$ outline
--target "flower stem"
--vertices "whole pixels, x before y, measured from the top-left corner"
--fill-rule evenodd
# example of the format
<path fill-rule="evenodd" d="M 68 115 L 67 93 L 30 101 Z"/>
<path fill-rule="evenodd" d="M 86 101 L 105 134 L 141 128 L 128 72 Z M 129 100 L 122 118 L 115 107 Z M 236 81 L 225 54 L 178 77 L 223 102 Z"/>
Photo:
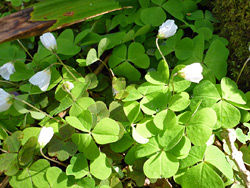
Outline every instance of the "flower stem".
<path fill-rule="evenodd" d="M 247 60 L 245 62 L 237 78 L 236 83 L 237 84 L 242 73 L 245 67 L 250 59 L 250 55 Z"/>
<path fill-rule="evenodd" d="M 162 55 L 162 51 L 160 49 L 158 42 L 159 38 L 157 36 L 156 41 L 156 45 L 158 50 L 162 57 L 164 61 L 168 64 L 163 54 Z"/>
<path fill-rule="evenodd" d="M 39 112 L 56 121 L 59 123 L 63 123 L 63 122 L 51 116 L 43 111 L 39 109 L 27 102 L 23 100 L 16 97 L 13 98 L 29 106 Z"/>
<path fill-rule="evenodd" d="M 67 65 L 64 64 L 56 52 L 54 53 L 59 61 L 65 68 L 68 72 L 76 81 L 80 82 L 82 82 L 78 80 L 74 75 L 68 68 Z"/>
<path fill-rule="evenodd" d="M 0 84 L 1 82 L 4 83 L 10 84 L 16 86 L 20 86 L 16 84 L 9 81 L 1 80 L 0 79 Z"/>
<path fill-rule="evenodd" d="M 30 57 L 33 61 L 33 58 L 31 54 L 29 52 L 21 42 L 18 38 L 17 40 L 18 42 L 25 51 Z"/>
<path fill-rule="evenodd" d="M 67 167 L 67 165 L 65 164 L 50 158 L 44 155 L 43 150 L 42 152 L 42 147 L 40 147 L 40 152 L 42 156 L 46 159 L 56 163 L 65 167 Z"/>

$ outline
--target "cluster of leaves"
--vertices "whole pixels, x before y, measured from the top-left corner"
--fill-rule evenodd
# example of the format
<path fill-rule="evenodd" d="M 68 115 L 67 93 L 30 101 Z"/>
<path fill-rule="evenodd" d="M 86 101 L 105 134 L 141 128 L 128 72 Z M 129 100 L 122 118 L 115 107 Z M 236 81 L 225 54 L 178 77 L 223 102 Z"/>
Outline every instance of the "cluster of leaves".
<path fill-rule="evenodd" d="M 0 79 L 1 88 L 59 120 L 58 122 L 31 108 L 19 100 L 14 100 L 13 105 L 6 111 L 0 113 L 0 128 L 1 150 L 6 152 L 0 155 L 0 169 L 8 176 L 11 187 L 102 187 L 142 187 L 148 177 L 151 183 L 166 177 L 185 188 L 198 187 L 211 187 L 222 188 L 229 185 L 242 187 L 238 170 L 230 157 L 230 151 L 224 142 L 222 151 L 213 144 L 214 140 L 223 141 L 220 134 L 223 129 L 232 128 L 242 123 L 249 128 L 250 93 L 243 93 L 231 79 L 226 77 L 228 52 L 225 39 L 213 34 L 214 29 L 212 24 L 215 20 L 210 12 L 197 9 L 201 0 L 139 0 L 134 8 L 126 9 L 100 16 L 81 24 L 80 32 L 68 28 L 57 34 L 57 53 L 62 61 L 67 65 L 68 71 L 59 62 L 55 54 L 47 50 L 42 44 L 31 39 L 25 41 L 25 45 L 35 51 L 33 58 L 29 57 L 16 41 L 0 44 L 0 67 L 7 62 L 14 62 L 15 72 L 10 77 L 10 83 Z M 160 40 L 160 48 L 169 64 L 162 60 L 155 43 L 158 27 L 168 18 L 174 19 L 179 27 L 177 34 L 165 40 Z M 55 134 L 53 138 L 43 151 L 48 155 L 68 166 L 54 166 L 39 154 L 38 136 L 41 129 L 40 126 L 53 127 Z M 182 67 L 196 62 L 202 63 L 204 80 L 197 85 L 175 75 Z M 43 92 L 36 86 L 29 83 L 28 79 L 36 73 L 52 65 L 50 84 L 47 91 Z M 248 165 L 250 149 L 246 143 L 250 138 L 238 127 L 236 131 L 238 140 L 244 144 L 240 149 L 244 154 L 244 160 Z M 62 84 L 67 81 L 73 83 L 74 87 L 70 92 L 66 92 Z M 105 63 L 110 68 L 98 71 Z M 149 141 L 142 144 L 138 135 Z M 232 185 L 237 180 L 241 185 Z M 132 134 L 135 130 L 138 134 Z M 172 71 L 170 75 L 169 66 Z"/>

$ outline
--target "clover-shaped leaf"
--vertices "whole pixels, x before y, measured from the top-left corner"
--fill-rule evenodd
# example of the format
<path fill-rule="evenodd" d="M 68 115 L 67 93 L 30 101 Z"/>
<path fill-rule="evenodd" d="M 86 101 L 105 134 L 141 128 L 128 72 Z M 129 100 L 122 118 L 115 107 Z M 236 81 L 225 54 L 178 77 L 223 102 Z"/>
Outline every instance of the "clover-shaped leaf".
<path fill-rule="evenodd" d="M 134 42 L 132 43 L 131 43 L 127 51 L 127 48 L 125 44 L 119 46 L 114 49 L 112 54 L 109 60 L 109 64 L 110 66 L 113 70 L 116 75 L 124 76 L 130 80 L 133 81 L 139 80 L 141 76 L 140 72 L 135 68 L 136 67 L 144 69 L 148 68 L 150 62 L 149 58 L 145 53 L 145 49 L 140 43 Z M 130 63 L 134 63 L 135 67 L 134 66 Z"/>

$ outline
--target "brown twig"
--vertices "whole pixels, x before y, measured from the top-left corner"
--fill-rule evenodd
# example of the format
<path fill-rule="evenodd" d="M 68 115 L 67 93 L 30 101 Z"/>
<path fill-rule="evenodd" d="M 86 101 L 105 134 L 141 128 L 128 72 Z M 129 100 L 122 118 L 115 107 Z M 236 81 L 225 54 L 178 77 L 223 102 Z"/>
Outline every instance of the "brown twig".
<path fill-rule="evenodd" d="M 222 136 L 225 140 L 225 141 L 229 147 L 229 148 L 231 152 L 231 156 L 232 158 L 235 162 L 239 171 L 239 175 L 245 184 L 246 187 L 249 188 L 250 188 L 250 173 L 246 168 L 244 164 L 243 157 L 243 156 L 242 152 L 237 149 L 235 145 L 236 137 L 236 133 L 234 129 L 228 129 L 223 131 Z"/>
<path fill-rule="evenodd" d="M 9 177 L 7 176 L 6 176 L 5 177 L 1 183 L 0 186 L 0 188 L 4 188 L 8 185 L 9 181 Z"/>

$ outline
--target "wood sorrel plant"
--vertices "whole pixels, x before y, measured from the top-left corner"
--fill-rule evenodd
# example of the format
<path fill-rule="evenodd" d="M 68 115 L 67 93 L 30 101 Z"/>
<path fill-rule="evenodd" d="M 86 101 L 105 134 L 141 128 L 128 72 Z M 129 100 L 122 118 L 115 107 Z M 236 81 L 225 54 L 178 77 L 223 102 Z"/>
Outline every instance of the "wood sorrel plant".
<path fill-rule="evenodd" d="M 133 8 L 110 13 L 81 24 L 76 28 L 63 30 L 59 33 L 46 33 L 39 42 L 28 39 L 0 44 L 0 137 L 1 141 L 0 168 L 6 181 L 14 188 L 25 187 L 90 187 L 133 187 L 154 186 L 155 182 L 162 187 L 179 185 L 184 188 L 198 188 L 249 187 L 249 173 L 244 164 L 250 165 L 249 156 L 249 146 L 250 94 L 240 91 L 236 83 L 226 76 L 228 51 L 226 47 L 227 41 L 213 33 L 213 21 L 215 20 L 210 12 L 197 9 L 200 1 L 190 0 L 148 0 L 136 2 Z"/>

